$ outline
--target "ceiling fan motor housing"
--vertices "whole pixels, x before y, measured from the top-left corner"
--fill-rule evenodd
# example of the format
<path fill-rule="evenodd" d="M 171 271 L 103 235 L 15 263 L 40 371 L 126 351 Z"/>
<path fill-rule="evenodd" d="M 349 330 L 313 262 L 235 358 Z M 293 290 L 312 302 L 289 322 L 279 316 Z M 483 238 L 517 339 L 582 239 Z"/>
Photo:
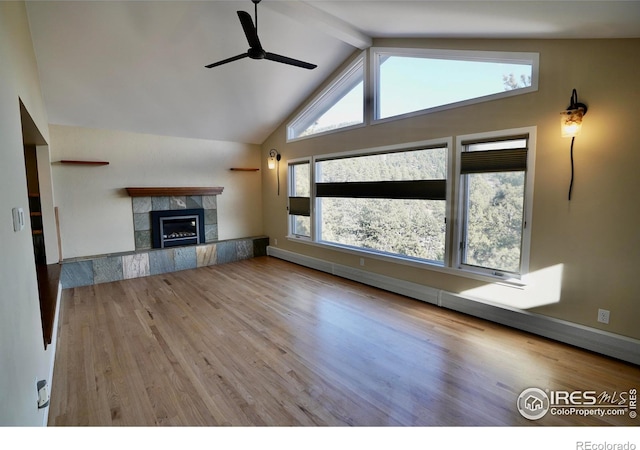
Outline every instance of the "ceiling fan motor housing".
<path fill-rule="evenodd" d="M 247 52 L 249 57 L 252 59 L 264 59 L 266 55 L 266 51 L 260 48 L 249 48 Z"/>

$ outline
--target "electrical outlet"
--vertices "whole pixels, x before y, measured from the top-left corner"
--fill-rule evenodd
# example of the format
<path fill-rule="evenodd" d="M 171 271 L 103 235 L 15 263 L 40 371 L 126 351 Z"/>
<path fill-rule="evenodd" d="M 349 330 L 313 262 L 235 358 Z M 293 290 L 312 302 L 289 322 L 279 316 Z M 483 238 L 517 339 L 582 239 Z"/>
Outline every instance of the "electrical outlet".
<path fill-rule="evenodd" d="M 365 261 L 364 258 L 360 258 L 360 266 L 364 266 L 365 265 Z"/>
<path fill-rule="evenodd" d="M 598 311 L 598 315 L 597 320 L 602 323 L 609 324 L 610 312 L 609 310 L 600 309 Z"/>
<path fill-rule="evenodd" d="M 274 240 L 274 245 L 278 246 L 276 245 L 278 245 L 278 241 L 276 237 Z"/>

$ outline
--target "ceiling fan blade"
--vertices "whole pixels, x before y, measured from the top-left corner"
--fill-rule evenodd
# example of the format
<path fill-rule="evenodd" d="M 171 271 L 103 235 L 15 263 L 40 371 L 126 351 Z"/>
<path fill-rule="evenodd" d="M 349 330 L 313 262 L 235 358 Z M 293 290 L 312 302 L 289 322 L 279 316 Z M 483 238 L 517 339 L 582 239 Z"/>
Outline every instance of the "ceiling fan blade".
<path fill-rule="evenodd" d="M 239 18 L 244 31 L 246 37 L 249 44 L 250 48 L 257 49 L 262 49 L 262 47 L 258 37 L 257 32 L 250 14 L 245 11 L 236 11 Z"/>
<path fill-rule="evenodd" d="M 239 55 L 219 61 L 205 66 L 207 68 L 211 68 L 235 61 L 249 56 L 247 52 L 243 54 Z"/>
<path fill-rule="evenodd" d="M 291 65 L 307 69 L 316 69 L 317 65 L 302 61 L 291 58 L 284 56 L 268 52 L 267 51 L 264 58 L 273 61 Z"/>

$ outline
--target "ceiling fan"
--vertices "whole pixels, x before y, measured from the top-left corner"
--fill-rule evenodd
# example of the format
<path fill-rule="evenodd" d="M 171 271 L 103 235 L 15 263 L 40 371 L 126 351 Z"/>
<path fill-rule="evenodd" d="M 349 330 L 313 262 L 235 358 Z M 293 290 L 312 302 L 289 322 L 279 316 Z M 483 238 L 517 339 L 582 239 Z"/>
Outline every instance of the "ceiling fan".
<path fill-rule="evenodd" d="M 315 69 L 317 65 L 265 51 L 260 43 L 257 32 L 257 7 L 261 0 L 250 0 L 254 3 L 255 9 L 255 27 L 249 13 L 242 11 L 236 11 L 250 47 L 247 52 L 239 55 L 216 62 L 205 66 L 207 68 L 213 68 L 231 62 L 248 57 L 252 59 L 265 59 L 307 69 Z"/>

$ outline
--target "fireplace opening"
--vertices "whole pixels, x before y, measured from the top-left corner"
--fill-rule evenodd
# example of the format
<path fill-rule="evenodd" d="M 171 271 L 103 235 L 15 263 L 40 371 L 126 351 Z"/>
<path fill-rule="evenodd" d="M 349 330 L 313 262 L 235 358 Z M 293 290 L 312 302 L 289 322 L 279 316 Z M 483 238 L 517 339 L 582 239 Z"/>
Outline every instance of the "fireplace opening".
<path fill-rule="evenodd" d="M 200 244 L 205 242 L 204 229 L 204 209 L 186 209 L 184 210 L 151 211 L 151 221 L 153 248 L 163 248 L 168 247 Z"/>

